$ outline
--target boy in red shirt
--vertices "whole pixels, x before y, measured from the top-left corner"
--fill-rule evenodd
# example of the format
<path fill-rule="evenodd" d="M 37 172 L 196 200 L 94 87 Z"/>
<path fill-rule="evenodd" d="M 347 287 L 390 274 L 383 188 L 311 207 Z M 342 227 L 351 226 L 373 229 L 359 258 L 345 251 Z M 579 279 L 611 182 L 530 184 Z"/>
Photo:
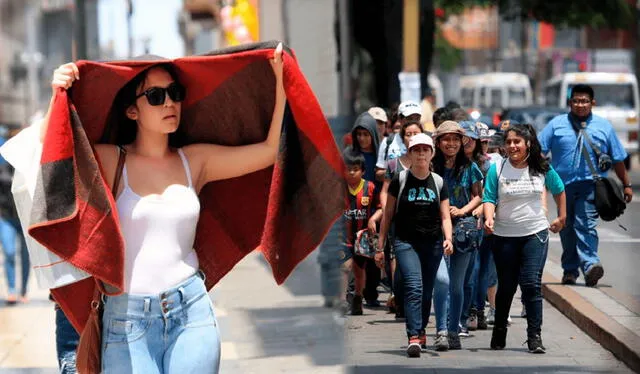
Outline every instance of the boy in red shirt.
<path fill-rule="evenodd" d="M 373 259 L 355 253 L 355 244 L 359 237 L 358 233 L 363 230 L 367 230 L 367 234 L 373 237 L 377 232 L 377 227 L 382 217 L 382 210 L 378 193 L 373 182 L 363 179 L 365 168 L 365 159 L 362 154 L 349 147 L 344 150 L 343 156 L 346 166 L 345 179 L 347 183 L 349 205 L 344 213 L 346 237 L 346 250 L 343 257 L 345 267 L 353 272 L 355 283 L 355 295 L 351 303 L 351 315 L 363 315 L 362 303 L 366 277 L 365 272 L 367 262 Z"/>

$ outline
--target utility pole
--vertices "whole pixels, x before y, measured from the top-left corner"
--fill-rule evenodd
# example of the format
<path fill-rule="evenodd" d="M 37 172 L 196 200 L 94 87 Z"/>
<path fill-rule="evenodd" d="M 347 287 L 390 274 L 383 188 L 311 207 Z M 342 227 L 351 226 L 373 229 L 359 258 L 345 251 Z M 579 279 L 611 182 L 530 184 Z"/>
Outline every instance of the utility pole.
<path fill-rule="evenodd" d="M 87 48 L 86 25 L 86 7 L 85 0 L 75 0 L 74 29 L 75 53 L 75 60 L 83 59 L 87 59 Z"/>
<path fill-rule="evenodd" d="M 340 86 L 339 115 L 350 117 L 353 115 L 353 88 L 351 78 L 351 55 L 352 43 L 350 19 L 350 1 L 346 0 L 338 0 L 338 9 L 340 40 Z"/>
<path fill-rule="evenodd" d="M 127 32 L 128 48 L 128 52 L 127 57 L 132 59 L 133 55 L 133 45 L 132 26 L 132 22 L 131 22 L 133 10 L 133 6 L 132 1 L 134 0 L 126 0 L 127 2 Z"/>
<path fill-rule="evenodd" d="M 26 52 L 27 82 L 27 116 L 26 120 L 35 113 L 39 106 L 39 94 L 38 69 L 42 61 L 42 55 L 37 50 L 37 32 L 36 28 L 39 23 L 37 20 L 37 13 L 36 2 L 32 0 L 26 0 Z"/>

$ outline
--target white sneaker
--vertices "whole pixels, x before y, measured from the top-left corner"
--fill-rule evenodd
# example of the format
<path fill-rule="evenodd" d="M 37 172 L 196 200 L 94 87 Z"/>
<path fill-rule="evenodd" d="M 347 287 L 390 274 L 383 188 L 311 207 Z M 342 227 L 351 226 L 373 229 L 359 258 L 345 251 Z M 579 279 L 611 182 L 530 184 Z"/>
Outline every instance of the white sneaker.
<path fill-rule="evenodd" d="M 507 319 L 508 325 L 509 326 L 511 325 L 512 321 L 510 314 Z"/>
<path fill-rule="evenodd" d="M 495 309 L 494 309 L 490 307 L 486 317 L 486 321 L 488 325 L 494 325 L 495 323 Z"/>

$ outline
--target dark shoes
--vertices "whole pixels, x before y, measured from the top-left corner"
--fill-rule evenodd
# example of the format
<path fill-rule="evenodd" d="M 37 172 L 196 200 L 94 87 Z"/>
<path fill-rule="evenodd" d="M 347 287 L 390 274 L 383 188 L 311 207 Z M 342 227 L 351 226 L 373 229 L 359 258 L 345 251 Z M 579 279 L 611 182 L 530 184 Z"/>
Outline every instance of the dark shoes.
<path fill-rule="evenodd" d="M 351 315 L 363 315 L 363 300 L 362 296 L 358 295 L 355 295 L 351 304 Z"/>
<path fill-rule="evenodd" d="M 505 348 L 506 344 L 506 342 L 507 328 L 504 328 L 494 327 L 492 332 L 492 336 L 490 344 L 490 348 L 493 350 L 501 350 Z"/>
<path fill-rule="evenodd" d="M 585 273 L 585 283 L 587 287 L 595 287 L 600 279 L 602 278 L 604 274 L 604 270 L 602 265 L 598 263 L 593 265 L 592 265 L 589 270 Z"/>
<path fill-rule="evenodd" d="M 539 335 L 534 335 L 536 336 L 529 337 L 527 341 L 528 348 L 530 353 L 539 354 L 547 353 L 546 352 L 546 348 L 543 346 L 541 336 Z"/>
<path fill-rule="evenodd" d="M 483 310 L 481 310 L 477 312 L 477 329 L 480 330 L 487 330 L 488 328 L 488 326 L 486 318 Z"/>
<path fill-rule="evenodd" d="M 564 273 L 563 277 L 562 278 L 562 284 L 567 285 L 575 285 L 576 283 L 577 278 L 574 274 L 570 273 Z"/>
<path fill-rule="evenodd" d="M 459 335 L 454 333 L 449 333 L 448 336 L 449 350 L 458 350 L 462 349 Z"/>

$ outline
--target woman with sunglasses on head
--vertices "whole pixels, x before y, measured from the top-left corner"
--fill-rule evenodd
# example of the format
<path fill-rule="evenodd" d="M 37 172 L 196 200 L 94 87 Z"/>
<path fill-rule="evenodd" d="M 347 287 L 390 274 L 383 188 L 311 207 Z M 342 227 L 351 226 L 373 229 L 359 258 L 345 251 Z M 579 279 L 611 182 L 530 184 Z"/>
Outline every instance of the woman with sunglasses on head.
<path fill-rule="evenodd" d="M 505 147 L 508 158 L 499 164 L 493 164 L 490 168 L 486 180 L 483 200 L 484 204 L 485 230 L 494 236 L 494 247 L 493 252 L 496 265 L 499 285 L 497 291 L 495 321 L 490 345 L 492 349 L 502 349 L 506 347 L 507 319 L 515 291 L 519 283 L 522 293 L 522 300 L 526 308 L 528 344 L 529 351 L 533 353 L 545 353 L 545 348 L 542 343 L 541 332 L 543 307 L 542 303 L 541 280 L 548 249 L 549 230 L 556 233 L 564 228 L 566 217 L 566 203 L 563 183 L 556 172 L 542 155 L 540 144 L 532 125 L 511 125 L 504 131 Z M 550 225 L 546 216 L 546 188 L 553 194 L 557 207 L 557 217 Z"/>
<path fill-rule="evenodd" d="M 194 144 L 176 148 L 181 132 L 181 105 L 186 93 L 170 63 L 155 65 L 136 76 L 119 91 L 111 107 L 107 126 L 116 127 L 115 144 L 96 144 L 95 149 L 107 184 L 113 187 L 121 154 L 126 154 L 120 182 L 115 188 L 119 222 L 125 243 L 124 293 L 117 296 L 105 296 L 102 339 L 102 373 L 153 373 L 179 372 L 218 373 L 220 358 L 220 339 L 213 307 L 199 269 L 198 257 L 193 248 L 200 207 L 198 196 L 202 188 L 209 182 L 242 176 L 274 165 L 278 150 L 286 99 L 283 82 L 282 44 L 279 44 L 270 62 L 276 81 L 275 106 L 267 139 L 260 143 L 241 146 L 226 146 L 210 144 Z M 69 89 L 80 78 L 78 67 L 72 62 L 55 69 L 52 84 L 52 90 Z M 46 134 L 51 109 L 41 124 L 41 142 Z"/>

